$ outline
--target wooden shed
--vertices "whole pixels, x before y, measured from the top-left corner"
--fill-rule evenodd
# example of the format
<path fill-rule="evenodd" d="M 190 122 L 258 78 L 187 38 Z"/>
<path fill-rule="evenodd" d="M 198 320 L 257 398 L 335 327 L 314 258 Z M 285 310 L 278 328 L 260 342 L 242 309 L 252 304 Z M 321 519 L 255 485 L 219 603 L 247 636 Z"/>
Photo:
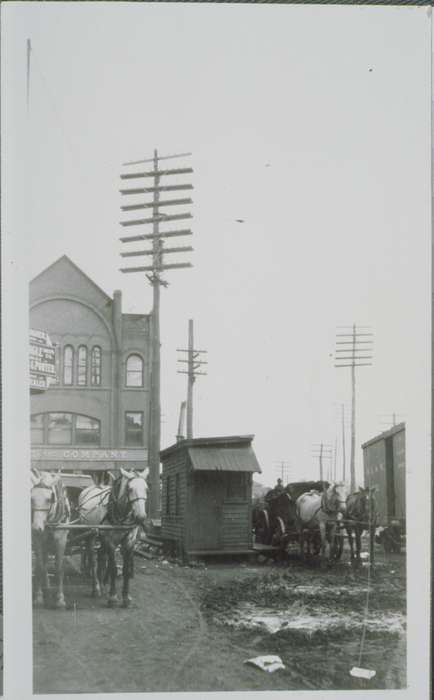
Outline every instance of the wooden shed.
<path fill-rule="evenodd" d="M 261 471 L 252 447 L 253 435 L 201 438 L 180 441 L 161 452 L 162 472 L 162 497 L 161 532 L 164 542 L 184 556 L 206 554 L 244 553 L 252 550 L 252 473 Z"/>

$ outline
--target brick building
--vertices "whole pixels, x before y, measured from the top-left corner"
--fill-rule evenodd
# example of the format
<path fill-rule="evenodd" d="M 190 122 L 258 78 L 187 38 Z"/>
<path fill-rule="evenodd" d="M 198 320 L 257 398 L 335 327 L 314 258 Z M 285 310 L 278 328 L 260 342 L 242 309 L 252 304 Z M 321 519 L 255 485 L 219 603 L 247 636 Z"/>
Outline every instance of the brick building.
<path fill-rule="evenodd" d="M 91 473 L 115 470 L 121 467 L 143 469 L 147 464 L 150 369 L 150 316 L 122 313 L 122 296 L 120 291 L 115 291 L 112 299 L 103 291 L 66 256 L 62 256 L 30 282 L 30 328 L 48 332 L 56 352 L 56 381 L 43 393 L 31 396 L 31 450 L 32 466 L 42 469 L 58 469 Z"/>

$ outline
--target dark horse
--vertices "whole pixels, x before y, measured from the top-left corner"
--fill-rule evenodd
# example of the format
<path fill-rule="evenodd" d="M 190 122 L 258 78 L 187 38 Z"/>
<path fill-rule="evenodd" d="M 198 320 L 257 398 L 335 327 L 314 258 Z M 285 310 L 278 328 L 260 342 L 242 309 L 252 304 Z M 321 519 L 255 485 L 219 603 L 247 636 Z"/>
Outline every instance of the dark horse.
<path fill-rule="evenodd" d="M 145 524 L 146 516 L 145 504 L 147 491 L 147 469 L 142 472 L 128 471 L 121 468 L 119 476 L 110 487 L 92 486 L 84 490 L 80 495 L 78 504 L 81 522 L 97 528 L 100 525 L 110 525 L 112 529 L 100 531 L 98 539 L 100 544 L 97 563 L 94 556 L 93 547 L 96 539 L 95 535 L 90 534 L 90 552 L 92 579 L 92 590 L 95 595 L 100 595 L 103 584 L 110 582 L 108 605 L 112 608 L 118 601 L 116 589 L 117 568 L 115 558 L 116 547 L 120 546 L 123 559 L 123 573 L 122 603 L 124 607 L 128 607 L 131 601 L 129 593 L 129 581 L 133 577 L 134 547 L 140 527 Z"/>
<path fill-rule="evenodd" d="M 288 530 L 293 523 L 294 511 L 295 504 L 287 488 L 281 489 L 272 489 L 262 498 L 255 500 L 252 507 L 253 526 L 255 533 L 256 542 L 264 544 L 283 545 L 283 539 Z"/>
<path fill-rule="evenodd" d="M 58 474 L 54 475 L 48 472 L 41 472 L 36 469 L 32 469 L 31 476 L 32 483 L 31 494 L 32 534 L 32 542 L 35 555 L 35 605 L 41 605 L 47 601 L 49 591 L 48 568 L 48 555 L 50 549 L 54 549 L 56 566 L 56 581 L 57 587 L 55 605 L 59 608 L 65 608 L 65 602 L 63 588 L 63 570 L 65 550 L 68 533 L 67 529 L 57 530 L 49 526 L 68 523 L 70 519 L 70 507 L 61 478 Z"/>
<path fill-rule="evenodd" d="M 359 491 L 349 495 L 346 500 L 346 515 L 345 528 L 347 532 L 350 548 L 352 561 L 360 562 L 361 544 L 361 536 L 364 531 L 369 530 L 373 533 L 376 522 L 376 516 L 375 487 L 371 488 L 360 488 Z M 356 554 L 354 557 L 353 536 L 353 531 L 355 535 L 356 549 Z"/>

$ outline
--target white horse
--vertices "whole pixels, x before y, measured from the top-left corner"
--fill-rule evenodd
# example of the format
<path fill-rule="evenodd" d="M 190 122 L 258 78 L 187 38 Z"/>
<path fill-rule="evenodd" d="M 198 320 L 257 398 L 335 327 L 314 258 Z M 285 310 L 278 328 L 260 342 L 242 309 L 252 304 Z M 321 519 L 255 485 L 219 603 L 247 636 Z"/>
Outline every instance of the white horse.
<path fill-rule="evenodd" d="M 346 511 L 346 485 L 341 483 L 330 485 L 327 490 L 322 493 L 313 490 L 303 494 L 296 500 L 296 519 L 300 542 L 301 555 L 304 559 L 304 546 L 305 530 L 319 530 L 321 539 L 321 560 L 324 565 L 327 543 L 329 547 L 328 558 L 332 559 L 335 550 L 337 525 L 338 520 Z"/>
<path fill-rule="evenodd" d="M 147 491 L 147 468 L 142 472 L 130 472 L 121 468 L 119 477 L 109 486 L 91 486 L 81 492 L 78 503 L 78 510 L 81 523 L 89 525 L 90 528 L 105 524 L 113 526 L 113 530 L 100 530 L 98 538 L 100 546 L 96 562 L 93 548 L 97 538 L 96 534 L 90 534 L 89 547 L 90 564 L 92 579 L 92 594 L 100 596 L 104 583 L 110 580 L 108 605 L 112 607 L 118 602 L 116 586 L 117 569 L 115 559 L 116 548 L 120 545 L 123 559 L 123 577 L 122 600 L 124 607 L 128 607 L 131 601 L 129 594 L 129 582 L 133 575 L 134 547 L 140 527 L 144 525 L 146 520 L 145 506 Z M 130 526 L 129 529 L 115 530 L 116 526 Z"/>
<path fill-rule="evenodd" d="M 32 469 L 31 474 L 32 485 L 31 492 L 32 538 L 35 557 L 35 605 L 41 605 L 47 601 L 49 587 L 48 570 L 47 566 L 49 549 L 54 547 L 56 566 L 56 580 L 57 588 L 55 605 L 59 608 L 65 608 L 65 601 L 63 587 L 64 569 L 63 571 L 65 548 L 69 530 L 57 530 L 46 526 L 67 523 L 70 519 L 70 509 L 68 500 L 59 474 L 54 475 L 49 472 Z"/>

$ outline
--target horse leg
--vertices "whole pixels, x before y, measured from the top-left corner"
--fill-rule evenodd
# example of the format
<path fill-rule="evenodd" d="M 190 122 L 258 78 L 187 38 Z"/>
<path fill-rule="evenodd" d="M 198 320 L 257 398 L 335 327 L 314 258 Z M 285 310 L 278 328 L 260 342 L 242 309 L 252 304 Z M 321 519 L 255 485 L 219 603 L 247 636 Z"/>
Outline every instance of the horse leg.
<path fill-rule="evenodd" d="M 119 601 L 117 594 L 116 587 L 117 570 L 115 556 L 115 546 L 112 542 L 107 539 L 106 541 L 107 561 L 107 575 L 109 579 L 110 583 L 108 602 L 108 607 L 114 607 Z"/>
<path fill-rule="evenodd" d="M 97 534 L 92 534 L 87 541 L 86 547 L 92 583 L 92 597 L 101 597 L 101 588 L 99 580 L 98 573 L 97 559 L 95 555 L 95 547 L 97 538 Z"/>
<path fill-rule="evenodd" d="M 64 556 L 66 545 L 67 531 L 54 534 L 55 546 L 56 578 L 57 590 L 55 607 L 62 609 L 66 607 L 64 596 L 63 584 L 64 580 Z"/>
<path fill-rule="evenodd" d="M 350 549 L 350 554 L 351 562 L 353 562 L 354 558 L 353 535 L 352 537 L 352 529 L 351 525 L 346 527 Z"/>
<path fill-rule="evenodd" d="M 99 595 L 102 595 L 103 591 L 106 581 L 107 567 L 107 559 L 105 545 L 101 539 L 99 548 L 97 554 L 97 565 L 96 576 L 97 582 L 99 586 Z"/>
<path fill-rule="evenodd" d="M 329 525 L 329 563 L 334 559 L 336 551 L 337 551 L 336 540 L 337 525 L 335 521 Z"/>
<path fill-rule="evenodd" d="M 360 563 L 361 557 L 361 531 L 360 527 L 356 525 L 355 528 L 356 551 L 356 557 L 357 563 Z"/>
<path fill-rule="evenodd" d="M 304 561 L 305 559 L 305 550 L 304 552 L 305 543 L 304 532 L 303 527 L 299 527 L 299 538 L 300 552 L 301 560 Z"/>
<path fill-rule="evenodd" d="M 322 521 L 319 524 L 321 540 L 321 547 L 320 552 L 321 562 L 321 566 L 323 569 L 326 565 L 326 550 L 327 546 L 326 527 L 326 522 Z"/>
<path fill-rule="evenodd" d="M 127 545 L 122 549 L 123 563 L 123 576 L 122 599 L 122 603 L 123 607 L 129 607 L 132 599 L 129 594 L 129 584 L 130 580 L 133 576 L 133 563 L 134 565 L 133 549 Z"/>
<path fill-rule="evenodd" d="M 34 602 L 37 607 L 44 605 L 44 594 L 43 590 L 44 576 L 44 553 L 43 549 L 42 533 L 38 533 L 34 535 L 33 540 L 35 556 L 35 576 L 34 580 L 35 594 L 35 598 Z"/>

